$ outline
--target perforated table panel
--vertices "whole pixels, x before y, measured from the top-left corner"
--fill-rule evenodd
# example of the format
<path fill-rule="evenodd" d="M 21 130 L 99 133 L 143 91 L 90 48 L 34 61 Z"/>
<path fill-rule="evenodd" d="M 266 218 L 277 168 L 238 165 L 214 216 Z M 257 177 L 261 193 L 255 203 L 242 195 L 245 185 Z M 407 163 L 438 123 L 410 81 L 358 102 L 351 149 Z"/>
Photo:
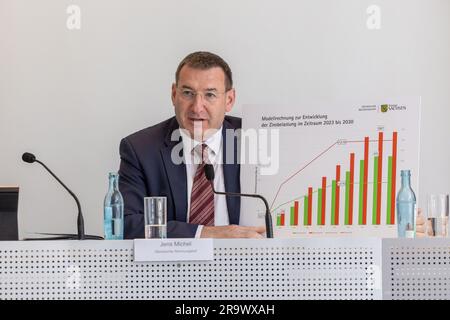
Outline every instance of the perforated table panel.
<path fill-rule="evenodd" d="M 383 240 L 383 298 L 388 299 L 450 299 L 450 238 L 435 238 L 433 239 L 414 239 L 414 241 L 407 239 L 387 239 Z"/>
<path fill-rule="evenodd" d="M 0 299 L 212 299 L 216 300 L 243 299 L 381 299 L 382 243 L 380 239 L 312 239 L 214 240 L 214 261 L 191 262 L 137 263 L 133 262 L 133 241 L 70 241 L 0 242 Z"/>

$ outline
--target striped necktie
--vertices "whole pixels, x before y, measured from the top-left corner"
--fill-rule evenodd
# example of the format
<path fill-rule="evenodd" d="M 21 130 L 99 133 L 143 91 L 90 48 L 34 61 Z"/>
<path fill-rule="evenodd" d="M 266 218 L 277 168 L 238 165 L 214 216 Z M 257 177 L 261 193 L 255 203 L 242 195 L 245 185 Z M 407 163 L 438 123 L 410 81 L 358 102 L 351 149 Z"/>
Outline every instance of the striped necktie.
<path fill-rule="evenodd" d="M 208 151 L 208 147 L 205 143 L 196 147 L 199 149 L 201 145 L 202 163 L 198 165 L 196 173 L 194 177 L 191 195 L 189 223 L 210 226 L 214 226 L 214 195 L 212 187 L 210 183 L 206 178 L 204 171 L 205 164 L 209 164 Z"/>

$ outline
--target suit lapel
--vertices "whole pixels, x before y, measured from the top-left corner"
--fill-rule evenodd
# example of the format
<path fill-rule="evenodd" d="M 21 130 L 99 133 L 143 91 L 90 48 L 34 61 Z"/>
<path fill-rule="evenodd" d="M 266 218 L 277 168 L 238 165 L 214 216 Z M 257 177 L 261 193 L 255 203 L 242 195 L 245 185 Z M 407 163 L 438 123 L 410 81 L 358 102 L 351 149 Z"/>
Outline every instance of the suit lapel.
<path fill-rule="evenodd" d="M 233 161 L 227 161 L 227 143 L 226 130 L 231 129 L 233 133 L 236 128 L 232 127 L 230 123 L 226 119 L 223 124 L 222 134 L 223 140 L 222 138 L 223 146 L 222 144 L 223 156 L 223 169 L 225 190 L 228 192 L 233 192 L 240 193 L 240 166 L 238 162 L 237 152 L 238 148 L 238 140 L 234 135 L 233 151 L 234 153 L 232 157 Z M 239 224 L 240 208 L 240 198 L 233 196 L 226 196 L 227 206 L 230 224 Z"/>
<path fill-rule="evenodd" d="M 187 185 L 186 168 L 184 162 L 177 164 L 172 159 L 172 149 L 180 143 L 181 143 L 181 135 L 178 141 L 172 141 L 171 136 L 173 131 L 179 128 L 178 124 L 175 118 L 173 118 L 173 123 L 166 137 L 165 142 L 166 146 L 160 151 L 170 187 L 175 209 L 175 215 L 174 219 L 178 221 L 187 221 Z M 182 147 L 180 150 L 180 155 L 182 160 L 183 152 Z"/>

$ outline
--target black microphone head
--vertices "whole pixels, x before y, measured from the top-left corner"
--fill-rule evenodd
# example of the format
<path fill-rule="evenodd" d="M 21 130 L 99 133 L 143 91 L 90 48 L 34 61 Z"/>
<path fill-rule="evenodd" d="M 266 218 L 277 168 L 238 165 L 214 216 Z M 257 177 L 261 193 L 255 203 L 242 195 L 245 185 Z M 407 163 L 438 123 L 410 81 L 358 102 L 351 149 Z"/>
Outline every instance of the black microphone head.
<path fill-rule="evenodd" d="M 208 181 L 213 181 L 215 176 L 214 169 L 213 165 L 209 164 L 205 164 L 204 168 L 205 174 L 206 177 Z"/>
<path fill-rule="evenodd" d="M 32 153 L 25 152 L 24 154 L 23 152 L 22 159 L 23 161 L 28 163 L 32 163 L 36 161 L 36 159 L 35 155 L 31 154 Z"/>

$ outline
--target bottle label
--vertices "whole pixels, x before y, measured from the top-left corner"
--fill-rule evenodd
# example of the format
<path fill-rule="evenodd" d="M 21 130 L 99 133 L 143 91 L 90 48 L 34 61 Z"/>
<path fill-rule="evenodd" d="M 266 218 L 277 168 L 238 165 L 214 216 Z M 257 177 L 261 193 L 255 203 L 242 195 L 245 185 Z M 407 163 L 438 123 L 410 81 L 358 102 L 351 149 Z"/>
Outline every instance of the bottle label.
<path fill-rule="evenodd" d="M 104 238 L 107 239 L 111 239 L 113 230 L 112 225 L 112 208 L 110 207 L 105 207 L 104 210 Z"/>
<path fill-rule="evenodd" d="M 405 238 L 414 238 L 414 231 L 412 230 L 407 230 L 405 233 Z"/>
<path fill-rule="evenodd" d="M 113 231 L 113 235 L 117 237 L 121 237 L 123 233 L 122 226 L 122 219 L 118 218 L 119 219 L 113 219 L 113 220 L 112 224 L 114 229 Z"/>

